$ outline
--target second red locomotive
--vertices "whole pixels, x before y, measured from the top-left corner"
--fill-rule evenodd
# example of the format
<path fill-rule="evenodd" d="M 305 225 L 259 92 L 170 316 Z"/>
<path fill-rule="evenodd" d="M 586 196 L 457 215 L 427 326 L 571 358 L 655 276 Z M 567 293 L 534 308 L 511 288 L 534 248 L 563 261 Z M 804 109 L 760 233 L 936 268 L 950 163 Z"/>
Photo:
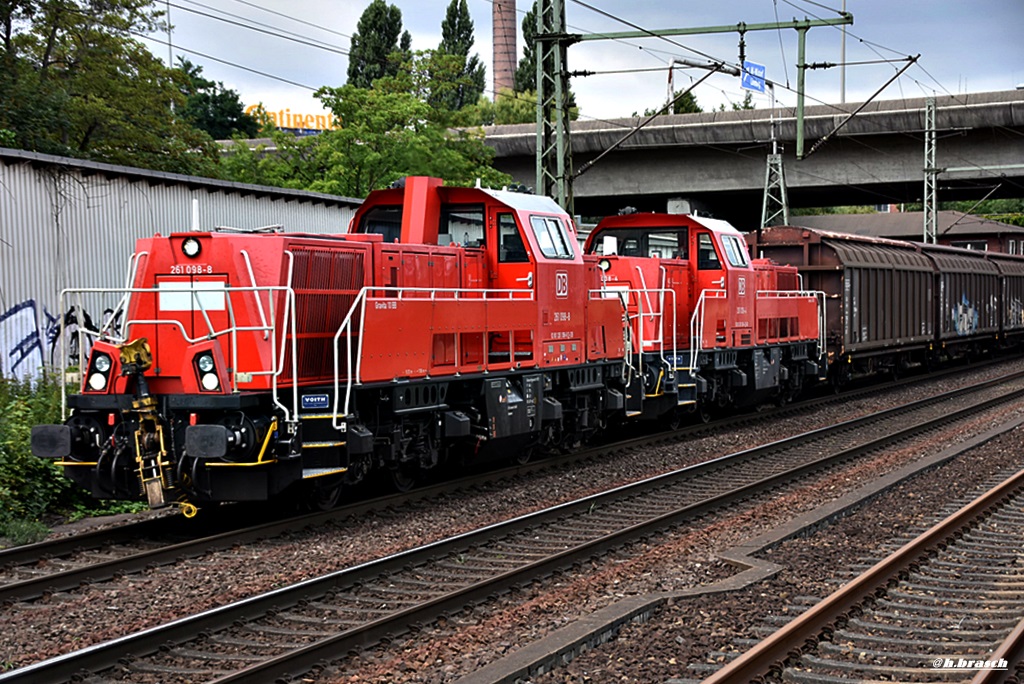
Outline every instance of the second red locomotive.
<path fill-rule="evenodd" d="M 512 453 L 524 460 L 532 451 L 570 447 L 628 419 L 670 419 L 705 407 L 787 398 L 824 372 L 824 303 L 821 294 L 801 290 L 796 269 L 749 258 L 742 236 L 725 222 L 693 217 L 639 214 L 606 219 L 591 235 L 584 254 L 571 219 L 551 199 L 509 191 L 446 187 L 436 178 L 408 178 L 403 186 L 372 193 L 358 211 L 348 233 L 331 236 L 275 232 L 186 232 L 143 239 L 131 261 L 129 287 L 104 293 L 72 292 L 64 296 L 110 299 L 97 305 L 114 309 L 116 325 L 82 333 L 89 352 L 79 391 L 69 397 L 66 422 L 33 428 L 33 453 L 58 460 L 68 476 L 100 498 L 147 500 L 152 507 L 178 503 L 188 515 L 209 502 L 269 499 L 293 493 L 324 507 L 335 503 L 342 488 L 376 471 L 389 473 L 401 488 L 443 463 L 463 463 Z"/>

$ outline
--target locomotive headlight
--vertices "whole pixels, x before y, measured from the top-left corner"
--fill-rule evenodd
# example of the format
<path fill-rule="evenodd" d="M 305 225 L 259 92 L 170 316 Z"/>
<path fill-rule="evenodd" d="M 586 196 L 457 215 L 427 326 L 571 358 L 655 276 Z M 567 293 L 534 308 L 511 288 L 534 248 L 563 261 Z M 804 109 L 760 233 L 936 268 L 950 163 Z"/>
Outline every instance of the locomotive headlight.
<path fill-rule="evenodd" d="M 202 373 L 210 373 L 214 368 L 215 364 L 212 356 L 208 354 L 200 355 L 197 361 L 197 366 Z"/>
<path fill-rule="evenodd" d="M 101 391 L 105 389 L 107 384 L 107 378 L 103 373 L 97 372 L 90 375 L 88 379 L 89 388 L 95 391 Z"/>
<path fill-rule="evenodd" d="M 219 377 L 214 373 L 205 373 L 201 378 L 202 385 L 205 390 L 212 391 L 219 388 Z"/>
<path fill-rule="evenodd" d="M 97 354 L 93 360 L 93 368 L 101 373 L 107 373 L 110 369 L 112 364 L 111 359 L 107 354 Z"/>
<path fill-rule="evenodd" d="M 185 256 L 189 258 L 195 258 L 201 253 L 201 245 L 198 239 L 191 237 L 184 240 L 181 246 L 182 251 Z"/>
<path fill-rule="evenodd" d="M 597 265 L 601 271 L 606 272 L 611 268 L 611 262 L 607 259 L 600 259 Z"/>

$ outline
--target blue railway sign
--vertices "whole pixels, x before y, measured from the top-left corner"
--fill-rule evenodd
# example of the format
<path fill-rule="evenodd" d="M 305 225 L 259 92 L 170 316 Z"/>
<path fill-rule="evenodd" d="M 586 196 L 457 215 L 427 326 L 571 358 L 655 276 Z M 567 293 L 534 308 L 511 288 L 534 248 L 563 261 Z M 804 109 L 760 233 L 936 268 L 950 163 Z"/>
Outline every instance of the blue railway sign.
<path fill-rule="evenodd" d="M 748 61 L 744 61 L 741 76 L 741 87 L 745 89 L 761 93 L 765 92 L 766 82 L 765 84 L 766 68 L 764 65 L 755 63 Z"/>

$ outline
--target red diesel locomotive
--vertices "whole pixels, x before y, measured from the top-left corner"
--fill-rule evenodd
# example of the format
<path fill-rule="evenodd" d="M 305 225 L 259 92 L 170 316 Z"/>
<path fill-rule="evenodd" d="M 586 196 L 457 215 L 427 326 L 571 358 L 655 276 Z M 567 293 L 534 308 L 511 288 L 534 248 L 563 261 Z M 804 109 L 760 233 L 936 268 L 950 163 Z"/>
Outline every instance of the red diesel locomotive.
<path fill-rule="evenodd" d="M 270 499 L 291 493 L 324 507 L 336 503 L 340 491 L 374 471 L 389 473 L 401 488 L 442 463 L 464 463 L 508 454 L 527 459 L 533 450 L 568 448 L 626 420 L 674 419 L 685 411 L 789 396 L 822 371 L 824 301 L 819 293 L 800 291 L 796 269 L 749 258 L 741 235 L 725 222 L 679 215 L 638 214 L 605 219 L 581 251 L 572 219 L 548 198 L 507 191 L 443 186 L 437 178 L 408 178 L 401 187 L 371 193 L 344 235 L 226 231 L 177 233 L 141 240 L 131 260 L 128 288 L 109 291 L 117 323 L 81 333 L 87 354 L 79 391 L 68 397 L 65 423 L 34 427 L 31 448 L 37 456 L 56 459 L 70 478 L 99 498 L 146 500 L 153 508 L 176 503 L 189 516 L 203 503 Z M 64 297 L 100 297 L 99 292 L 68 291 Z"/>

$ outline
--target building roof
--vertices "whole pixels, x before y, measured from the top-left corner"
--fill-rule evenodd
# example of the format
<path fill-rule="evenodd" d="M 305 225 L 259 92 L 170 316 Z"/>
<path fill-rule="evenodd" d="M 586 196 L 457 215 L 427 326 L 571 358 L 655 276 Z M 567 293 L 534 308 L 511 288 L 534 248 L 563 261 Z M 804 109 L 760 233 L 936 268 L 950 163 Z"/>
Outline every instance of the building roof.
<path fill-rule="evenodd" d="M 37 166 L 57 167 L 77 171 L 85 175 L 100 174 L 111 177 L 119 177 L 134 181 L 142 181 L 154 185 L 181 185 L 192 188 L 202 188 L 211 192 L 238 193 L 242 195 L 254 195 L 270 198 L 355 208 L 363 203 L 360 199 L 307 191 L 226 181 L 196 176 L 158 171 L 6 148 L 0 148 L 0 163 L 9 164 L 25 163 Z"/>
<path fill-rule="evenodd" d="M 903 240 L 922 241 L 924 232 L 924 212 L 893 212 L 891 213 L 844 214 L 791 217 L 790 221 L 793 225 L 859 235 Z M 938 238 L 951 237 L 1015 234 L 1024 237 L 1024 228 L 957 211 L 946 210 L 937 212 L 936 221 Z"/>

